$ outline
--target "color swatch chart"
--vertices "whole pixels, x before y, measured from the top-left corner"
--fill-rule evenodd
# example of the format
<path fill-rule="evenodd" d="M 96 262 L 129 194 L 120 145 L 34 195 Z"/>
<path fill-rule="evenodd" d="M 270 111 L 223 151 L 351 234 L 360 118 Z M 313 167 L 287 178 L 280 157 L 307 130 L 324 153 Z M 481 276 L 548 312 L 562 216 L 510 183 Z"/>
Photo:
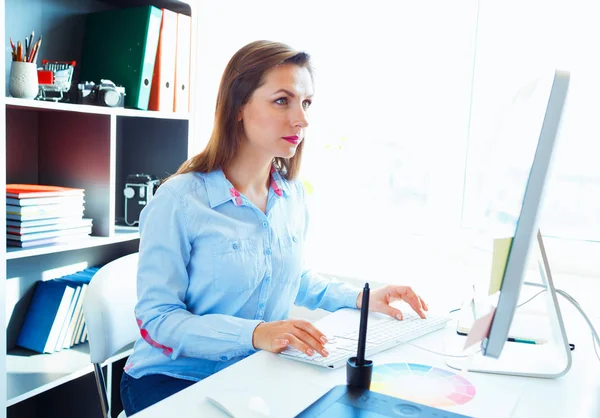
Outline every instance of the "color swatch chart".
<path fill-rule="evenodd" d="M 473 399 L 476 393 L 474 385 L 462 376 L 450 371 L 425 365 L 409 363 L 390 363 L 374 366 L 372 380 L 370 389 L 373 391 L 422 404 L 434 407 L 448 407 L 465 404 Z"/>

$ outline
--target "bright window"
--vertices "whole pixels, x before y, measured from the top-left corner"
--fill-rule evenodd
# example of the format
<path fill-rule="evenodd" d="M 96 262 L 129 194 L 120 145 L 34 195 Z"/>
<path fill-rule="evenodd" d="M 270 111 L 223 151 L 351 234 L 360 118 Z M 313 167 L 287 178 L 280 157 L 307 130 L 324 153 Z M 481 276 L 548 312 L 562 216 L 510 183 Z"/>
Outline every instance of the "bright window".
<path fill-rule="evenodd" d="M 597 121 L 600 113 L 600 63 L 595 52 L 600 34 L 598 23 L 600 11 L 591 1 L 513 1 L 481 2 L 477 46 L 463 218 L 463 227 L 477 227 L 483 222 L 490 196 L 494 191 L 497 173 L 490 167 L 497 167 L 498 154 L 504 155 L 503 150 L 511 145 L 504 142 L 496 130 L 502 129 L 506 107 L 513 101 L 516 90 L 543 70 L 558 68 L 571 72 L 571 81 L 559 135 L 545 203 L 542 209 L 541 230 L 547 238 L 552 263 L 561 269 L 588 274 L 600 274 L 600 268 L 597 262 L 600 251 L 600 170 L 597 159 L 600 149 L 597 139 L 599 132 Z M 504 188 L 522 190 L 524 180 L 517 170 L 507 170 L 502 180 Z M 521 148 L 513 147 L 515 159 L 525 159 L 524 164 L 531 164 L 532 151 L 524 144 Z"/>

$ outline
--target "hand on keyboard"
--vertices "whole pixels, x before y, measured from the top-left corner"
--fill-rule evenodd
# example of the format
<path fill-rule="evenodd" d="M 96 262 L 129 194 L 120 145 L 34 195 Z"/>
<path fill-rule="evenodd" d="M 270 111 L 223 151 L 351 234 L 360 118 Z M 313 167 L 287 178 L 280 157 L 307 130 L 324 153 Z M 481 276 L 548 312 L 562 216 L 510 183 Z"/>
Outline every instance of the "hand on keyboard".
<path fill-rule="evenodd" d="M 373 355 L 395 346 L 443 328 L 450 318 L 448 314 L 444 313 L 429 314 L 427 319 L 423 319 L 413 312 L 406 312 L 402 321 L 382 315 L 372 314 L 368 326 L 366 348 L 367 355 Z M 316 354 L 311 356 L 292 347 L 284 350 L 281 354 L 287 357 L 317 365 L 335 368 L 340 367 L 344 364 L 346 359 L 356 354 L 358 341 L 358 330 L 355 322 L 351 326 L 347 324 L 332 332 L 325 347 L 330 354 L 326 357 Z"/>
<path fill-rule="evenodd" d="M 309 356 L 319 353 L 322 356 L 327 357 L 328 351 L 324 348 L 327 338 L 314 325 L 307 321 L 303 320 L 292 319 L 279 321 L 261 323 L 255 329 L 253 335 L 253 344 L 256 349 L 260 349 L 278 353 L 282 351 L 288 347 L 292 347 Z"/>
<path fill-rule="evenodd" d="M 403 319 L 403 313 L 398 309 L 390 305 L 394 301 L 402 300 L 411 306 L 411 307 L 421 318 L 425 318 L 424 311 L 428 311 L 428 307 L 424 300 L 414 292 L 412 288 L 407 286 L 388 285 L 370 291 L 369 306 L 369 311 L 383 313 L 400 320 Z M 357 308 L 360 309 L 362 298 L 362 291 L 357 298 Z"/>

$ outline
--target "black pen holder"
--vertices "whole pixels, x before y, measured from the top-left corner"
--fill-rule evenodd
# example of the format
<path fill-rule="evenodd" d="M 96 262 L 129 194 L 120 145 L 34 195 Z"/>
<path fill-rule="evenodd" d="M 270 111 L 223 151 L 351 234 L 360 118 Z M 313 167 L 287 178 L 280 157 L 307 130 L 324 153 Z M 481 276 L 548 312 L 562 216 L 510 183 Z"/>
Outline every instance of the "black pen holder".
<path fill-rule="evenodd" d="M 347 386 L 355 388 L 366 389 L 370 389 L 371 379 L 372 378 L 373 362 L 370 360 L 365 360 L 363 365 L 357 365 L 356 363 L 357 357 L 352 357 L 347 360 L 346 368 L 347 376 Z"/>

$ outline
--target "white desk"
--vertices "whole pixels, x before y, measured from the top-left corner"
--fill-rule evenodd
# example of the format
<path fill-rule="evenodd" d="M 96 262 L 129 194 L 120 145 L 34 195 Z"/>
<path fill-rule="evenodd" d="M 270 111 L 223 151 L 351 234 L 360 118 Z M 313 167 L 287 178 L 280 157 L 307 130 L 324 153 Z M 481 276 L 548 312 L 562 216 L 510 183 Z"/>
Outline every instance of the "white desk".
<path fill-rule="evenodd" d="M 567 375 L 558 379 L 541 379 L 469 373 L 464 376 L 476 387 L 477 393 L 473 400 L 452 410 L 466 415 L 490 417 L 600 417 L 600 363 L 594 356 L 590 334 L 579 316 L 565 319 L 570 342 L 576 343 L 576 349 L 573 353 L 573 367 Z M 285 359 L 268 352 L 259 352 L 135 415 L 135 418 L 195 417 L 221 418 L 227 416 L 206 400 L 206 396 L 222 390 L 243 389 L 263 398 L 270 406 L 271 416 L 279 418 L 293 417 L 336 384 L 345 384 L 345 368 L 330 370 Z M 371 357 L 375 364 L 398 362 L 419 363 L 447 369 L 444 358 L 411 345 L 403 345 Z M 415 340 L 411 343 L 437 351 L 446 352 L 461 342 L 454 332 L 455 323 L 451 322 L 445 329 Z M 325 329 L 329 318 L 325 318 L 319 327 Z"/>

